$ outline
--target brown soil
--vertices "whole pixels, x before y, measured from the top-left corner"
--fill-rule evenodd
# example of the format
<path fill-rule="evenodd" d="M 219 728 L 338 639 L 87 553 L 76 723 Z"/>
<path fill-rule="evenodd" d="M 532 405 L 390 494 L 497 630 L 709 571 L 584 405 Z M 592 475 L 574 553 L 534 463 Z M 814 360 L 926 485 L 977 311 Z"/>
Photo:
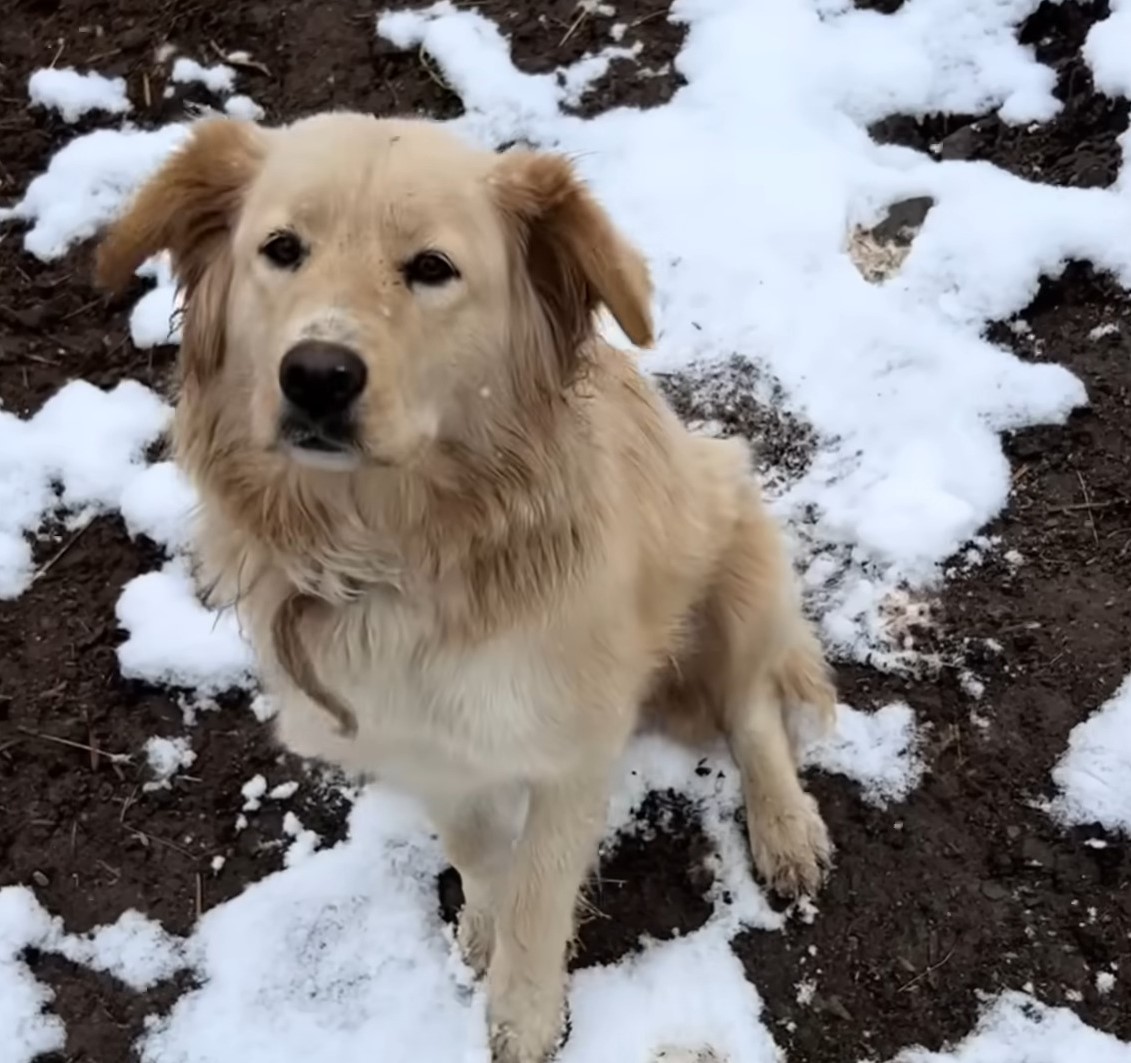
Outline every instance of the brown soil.
<path fill-rule="evenodd" d="M 949 582 L 940 606 L 942 642 L 988 682 L 983 700 L 973 701 L 950 666 L 932 684 L 906 682 L 855 666 L 840 669 L 844 700 L 864 710 L 903 697 L 931 724 L 930 775 L 905 804 L 880 812 L 838 778 L 813 778 L 839 848 L 839 863 L 812 926 L 792 921 L 786 933 L 745 933 L 733 943 L 765 1002 L 778 1042 L 803 1063 L 884 1059 L 911 1042 L 935 1047 L 970 1030 L 981 992 L 1031 984 L 1043 1000 L 1068 1001 L 1091 1025 L 1131 1038 L 1131 1002 L 1124 977 L 1107 998 L 1094 991 L 1100 965 L 1131 964 L 1131 866 L 1125 841 L 1111 837 L 1105 850 L 1083 845 L 1098 829 L 1062 833 L 1034 808 L 1072 727 L 1101 705 L 1131 668 L 1131 507 L 1125 492 L 1131 470 L 1131 300 L 1105 278 L 1074 265 L 1022 314 L 1032 333 L 996 327 L 991 336 L 1027 357 L 1065 363 L 1085 380 L 1093 404 L 1063 428 L 1033 429 L 1008 438 L 1016 484 L 1008 509 L 989 531 L 1026 559 L 1015 571 L 998 560 Z M 304 777 L 235 697 L 219 712 L 204 713 L 191 735 L 198 761 L 166 791 L 145 793 L 141 747 L 152 734 L 182 734 L 181 710 L 170 692 L 124 681 L 117 670 L 114 604 L 125 581 L 159 562 L 152 544 L 131 542 L 117 518 L 104 518 L 77 537 L 40 541 L 37 556 L 44 563 L 70 545 L 19 600 L 0 604 L 0 884 L 32 884 L 45 906 L 78 932 L 137 907 L 184 934 L 198 915 L 280 866 L 281 809 L 266 808 L 237 832 L 241 785 L 260 772 L 273 783 Z M 0 197 L 16 197 L 74 130 L 24 105 L 27 75 L 52 61 L 126 76 L 139 121 L 156 124 L 180 113 L 185 97 L 163 100 L 164 75 L 153 54 L 165 39 L 203 61 L 220 49 L 249 48 L 270 72 L 244 71 L 242 85 L 277 121 L 330 106 L 451 116 L 460 103 L 414 55 L 399 55 L 375 39 L 372 7 L 357 0 L 235 0 L 221 5 L 184 0 L 15 0 L 0 39 Z M 128 376 L 162 388 L 174 351 L 136 352 L 125 335 L 127 299 L 108 306 L 89 291 L 85 249 L 49 266 L 24 255 L 11 236 L 0 243 L 0 392 L 5 408 L 30 414 L 71 376 L 107 385 Z M 1106 4 L 1044 3 L 1021 32 L 1059 72 L 1064 114 L 1032 132 L 982 118 L 960 146 L 965 157 L 985 158 L 1026 176 L 1078 185 L 1110 184 L 1128 105 L 1096 96 L 1077 50 Z M 625 838 L 604 857 L 583 928 L 578 965 L 608 962 L 635 948 L 642 935 L 663 939 L 698 928 L 710 913 L 702 856 L 708 845 L 692 810 L 656 796 L 645 811 L 658 824 L 651 839 Z M 573 3 L 478 0 L 473 7 L 502 23 L 524 68 L 543 72 L 608 42 L 613 21 L 630 25 L 624 43 L 642 42 L 641 65 L 661 71 L 679 49 L 684 31 L 647 0 L 621 0 L 614 20 L 596 14 L 577 23 Z M 33 967 L 56 991 L 70 1041 L 59 1063 L 126 1061 L 146 1015 L 168 1008 L 181 986 L 139 995 L 54 957 L 33 957 Z M 773 387 L 751 378 L 755 400 L 710 382 L 667 382 L 682 415 L 756 438 L 767 463 L 786 477 L 802 473 L 813 447 L 811 434 L 777 408 Z M 674 73 L 640 78 L 621 63 L 581 104 L 586 113 L 626 103 L 659 104 L 679 86 Z M 306 781 L 291 807 L 330 844 L 343 835 L 347 804 L 331 790 Z M 971 122 L 896 115 L 877 133 L 924 149 Z M 438 884 L 438 902 L 450 917 L 460 898 L 450 874 Z M 811 1005 L 798 1004 L 797 984 L 809 978 L 817 984 Z M 1096 341 L 1089 330 L 1113 321 L 1123 330 Z M 131 753 L 130 764 L 114 764 L 105 753 Z M 991 720 L 986 730 L 971 721 L 971 709 Z M 889 12 L 898 2 L 877 0 L 867 6 Z M 209 866 L 216 855 L 227 861 L 219 876 Z"/>

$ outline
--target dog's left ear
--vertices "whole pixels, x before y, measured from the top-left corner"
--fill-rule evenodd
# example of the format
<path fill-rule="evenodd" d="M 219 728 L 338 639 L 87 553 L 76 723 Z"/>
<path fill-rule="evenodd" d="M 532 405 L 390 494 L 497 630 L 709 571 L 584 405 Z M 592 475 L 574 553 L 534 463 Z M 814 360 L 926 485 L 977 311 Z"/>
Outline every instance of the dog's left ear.
<path fill-rule="evenodd" d="M 569 162 L 560 156 L 515 150 L 501 157 L 491 178 L 499 207 L 516 233 L 530 279 L 547 315 L 564 369 L 576 358 L 580 344 L 592 333 L 596 309 L 605 304 L 629 339 L 637 346 L 650 347 L 654 339 L 650 306 L 652 287 L 648 268 L 641 254 L 616 231 L 610 219 L 578 177 Z"/>

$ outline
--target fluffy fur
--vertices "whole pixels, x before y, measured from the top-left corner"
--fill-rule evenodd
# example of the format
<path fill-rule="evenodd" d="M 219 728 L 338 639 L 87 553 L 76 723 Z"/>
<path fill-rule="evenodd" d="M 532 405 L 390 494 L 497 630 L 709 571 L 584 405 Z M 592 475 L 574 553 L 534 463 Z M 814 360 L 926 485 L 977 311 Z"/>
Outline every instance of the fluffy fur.
<path fill-rule="evenodd" d="M 120 288 L 147 257 L 167 247 L 187 297 L 173 446 L 203 500 L 197 543 L 212 601 L 236 607 L 280 705 L 279 736 L 292 749 L 397 783 L 426 803 L 467 896 L 459 936 L 470 963 L 487 976 L 492 1045 L 498 1063 L 541 1063 L 559 1038 L 564 1002 L 564 957 L 573 932 L 575 904 L 604 824 L 610 776 L 627 740 L 646 715 L 691 739 L 722 731 L 742 771 L 754 865 L 768 883 L 787 894 L 814 890 L 827 867 L 831 848 L 815 803 L 800 786 L 791 736 L 803 706 L 827 723 L 835 697 L 818 644 L 803 617 L 778 531 L 763 506 L 744 444 L 698 438 L 688 433 L 626 355 L 597 338 L 593 315 L 605 305 L 637 346 L 652 342 L 649 272 L 561 157 L 516 151 L 497 156 L 470 148 L 431 123 L 333 113 L 272 130 L 227 120 L 203 121 L 107 234 L 98 256 L 101 283 Z M 282 444 L 279 363 L 292 344 L 309 338 L 345 344 L 364 359 L 369 381 L 356 407 L 357 446 L 329 463 Z M 427 289 L 407 282 L 403 264 L 422 250 L 441 250 L 458 267 L 459 278 Z M 293 269 L 281 269 L 262 254 L 264 242 L 281 230 L 300 237 L 307 256 Z"/>

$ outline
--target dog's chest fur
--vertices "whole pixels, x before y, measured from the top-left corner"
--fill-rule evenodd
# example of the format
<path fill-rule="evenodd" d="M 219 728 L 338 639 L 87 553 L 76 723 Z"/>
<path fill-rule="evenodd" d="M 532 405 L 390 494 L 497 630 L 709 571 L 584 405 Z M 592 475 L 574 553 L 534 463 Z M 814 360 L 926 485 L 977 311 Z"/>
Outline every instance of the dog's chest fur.
<path fill-rule="evenodd" d="M 335 610 L 332 618 L 312 625 L 301 636 L 321 681 L 356 714 L 358 731 L 352 739 L 340 737 L 333 719 L 282 676 L 275 685 L 280 704 L 279 737 L 301 755 L 321 757 L 378 777 L 420 796 L 456 793 L 505 782 L 538 778 L 561 770 L 577 753 L 576 719 L 568 710 L 568 679 L 554 665 L 544 634 L 521 630 L 494 637 L 472 646 L 441 640 L 423 614 L 396 600 L 376 596 Z M 257 625 L 260 639 L 268 636 L 264 625 Z"/>

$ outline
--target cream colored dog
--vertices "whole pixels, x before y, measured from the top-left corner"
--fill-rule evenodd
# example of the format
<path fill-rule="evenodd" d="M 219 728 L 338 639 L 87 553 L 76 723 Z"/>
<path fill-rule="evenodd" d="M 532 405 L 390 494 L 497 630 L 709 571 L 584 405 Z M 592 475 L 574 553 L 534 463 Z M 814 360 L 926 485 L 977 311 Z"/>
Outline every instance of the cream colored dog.
<path fill-rule="evenodd" d="M 819 648 L 800 611 L 788 561 L 752 476 L 744 444 L 692 437 L 625 355 L 596 337 L 594 314 L 604 304 L 636 345 L 652 341 L 648 269 L 560 157 L 519 151 L 498 155 L 472 149 L 435 124 L 334 113 L 273 130 L 227 120 L 201 122 L 110 231 L 99 252 L 102 283 L 120 288 L 148 256 L 168 248 L 187 297 L 174 449 L 203 501 L 197 544 L 213 600 L 236 607 L 280 705 L 279 736 L 292 750 L 380 776 L 423 800 L 462 879 L 466 901 L 458 934 L 470 964 L 487 977 L 492 1050 L 499 1063 L 538 1063 L 551 1054 L 562 1030 L 565 955 L 574 929 L 574 908 L 603 830 L 611 772 L 645 712 L 688 736 L 721 729 L 742 771 L 754 865 L 770 885 L 790 894 L 817 888 L 831 853 L 824 823 L 798 779 L 792 737 L 800 705 L 829 719 L 835 698 Z"/>

